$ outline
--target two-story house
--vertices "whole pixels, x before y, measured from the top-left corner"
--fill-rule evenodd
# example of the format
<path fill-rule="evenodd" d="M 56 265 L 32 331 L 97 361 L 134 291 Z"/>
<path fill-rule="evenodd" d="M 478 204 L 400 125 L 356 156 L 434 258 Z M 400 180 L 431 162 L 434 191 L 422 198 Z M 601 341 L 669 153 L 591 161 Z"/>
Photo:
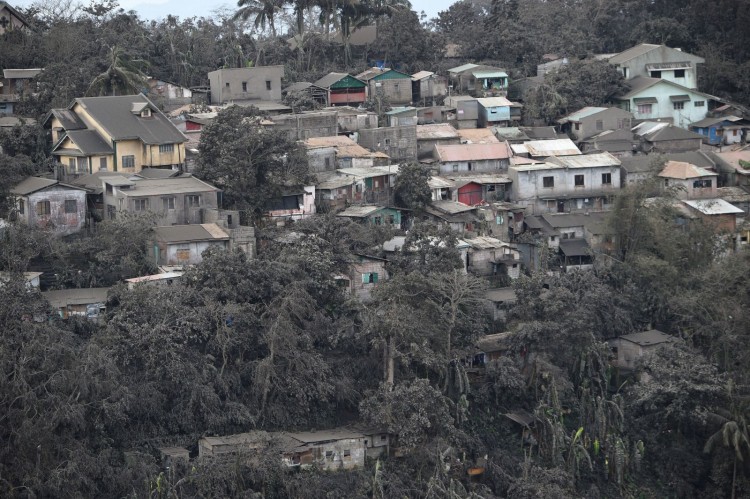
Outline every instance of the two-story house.
<path fill-rule="evenodd" d="M 136 173 L 147 167 L 181 169 L 185 161 L 185 144 L 188 140 L 148 98 L 141 94 L 137 95 L 76 98 L 67 109 L 53 109 L 44 121 L 45 127 L 51 129 L 53 145 L 52 154 L 65 169 L 65 174 L 74 176 L 102 171 L 113 171 Z"/>
<path fill-rule="evenodd" d="M 677 197 L 683 199 L 691 199 L 712 198 L 717 197 L 717 187 L 718 175 L 717 173 L 695 165 L 686 162 L 669 160 L 658 175 L 662 180 L 664 189 L 674 190 Z"/>
<path fill-rule="evenodd" d="M 5 115 L 15 115 L 15 104 L 20 101 L 22 97 L 32 91 L 32 79 L 41 73 L 42 69 L 37 68 L 33 69 L 3 69 L 3 77 L 0 81 L 0 116 Z"/>
<path fill-rule="evenodd" d="M 281 81 L 284 75 L 284 65 L 262 66 L 246 68 L 234 68 L 220 69 L 208 73 L 210 85 L 210 104 L 215 105 L 221 105 L 236 101 L 261 101 L 276 102 L 281 100 Z"/>
<path fill-rule="evenodd" d="M 648 44 L 643 43 L 607 58 L 608 62 L 613 65 L 621 72 L 625 79 L 629 80 L 638 76 L 663 79 L 691 89 L 697 89 L 697 65 L 705 62 L 704 58 L 690 54 L 679 49 L 671 48 L 664 45 Z"/>
<path fill-rule="evenodd" d="M 589 106 L 578 110 L 558 120 L 562 130 L 577 140 L 582 140 L 600 133 L 607 130 L 630 130 L 633 117 L 632 113 L 623 109 L 613 107 L 609 108 L 605 107 L 597 107 Z"/>
<path fill-rule="evenodd" d="M 369 99 L 379 102 L 384 99 L 391 104 L 409 104 L 412 100 L 412 84 L 411 75 L 389 68 L 377 68 L 373 67 L 357 75 L 357 79 L 366 83 Z"/>
<path fill-rule="evenodd" d="M 437 167 L 440 173 L 479 172 L 505 172 L 509 164 L 510 152 L 507 145 L 503 143 L 482 143 L 476 144 L 443 145 L 439 144 L 435 145 L 434 157 L 437 163 Z"/>
<path fill-rule="evenodd" d="M 218 210 L 218 197 L 219 189 L 194 177 L 186 175 L 177 177 L 163 178 L 130 178 L 123 176 L 101 176 L 104 210 L 104 218 L 115 219 L 118 212 L 143 213 L 155 213 L 159 215 L 158 225 L 200 224 L 207 220 L 207 210 Z"/>
<path fill-rule="evenodd" d="M 508 168 L 508 174 L 512 181 L 511 188 L 511 201 L 527 207 L 531 214 L 554 213 L 552 212 L 597 211 L 607 209 L 615 192 L 621 188 L 620 160 L 606 152 L 587 155 L 552 157 L 540 164 L 513 165 Z"/>

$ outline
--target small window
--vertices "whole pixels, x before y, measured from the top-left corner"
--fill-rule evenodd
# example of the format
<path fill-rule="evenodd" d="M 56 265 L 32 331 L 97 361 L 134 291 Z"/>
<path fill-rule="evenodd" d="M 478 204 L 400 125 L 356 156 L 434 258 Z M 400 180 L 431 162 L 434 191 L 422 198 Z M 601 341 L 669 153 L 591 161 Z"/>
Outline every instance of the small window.
<path fill-rule="evenodd" d="M 652 104 L 638 104 L 637 107 L 637 113 L 640 114 L 651 114 L 652 112 Z"/>
<path fill-rule="evenodd" d="M 325 163 L 325 167 L 328 168 L 330 167 L 330 158 L 325 158 L 324 161 Z"/>
<path fill-rule="evenodd" d="M 266 80 L 266 89 L 270 91 L 271 89 L 272 91 L 272 82 L 270 80 Z"/>
<path fill-rule="evenodd" d="M 105 157 L 101 157 L 100 160 L 100 170 L 106 171 L 108 168 L 107 162 L 107 158 Z"/>
<path fill-rule="evenodd" d="M 612 182 L 611 173 L 603 173 L 602 176 L 602 184 L 605 185 L 610 185 Z"/>
<path fill-rule="evenodd" d="M 678 69 L 674 71 L 674 77 L 677 78 L 684 78 L 685 76 L 685 70 L 683 69 Z"/>
<path fill-rule="evenodd" d="M 88 171 L 88 163 L 87 158 L 83 157 L 79 157 L 78 159 L 77 157 L 77 162 L 78 172 L 81 173 L 87 173 Z"/>
<path fill-rule="evenodd" d="M 384 141 L 385 145 L 388 146 L 391 144 L 391 139 L 387 138 Z"/>
<path fill-rule="evenodd" d="M 332 451 L 326 451 L 325 454 L 325 459 L 331 461 L 334 459 L 334 452 Z"/>
<path fill-rule="evenodd" d="M 19 207 L 18 205 L 19 214 L 24 214 L 25 212 L 25 202 L 22 198 L 20 201 L 19 199 Z"/>
<path fill-rule="evenodd" d="M 387 437 L 386 435 L 382 435 L 381 434 L 380 439 L 381 442 L 386 441 Z"/>
<path fill-rule="evenodd" d="M 122 167 L 125 168 L 131 168 L 135 167 L 135 156 L 133 155 L 130 155 L 126 156 L 122 156 Z"/>
<path fill-rule="evenodd" d="M 651 77 L 654 78 L 661 78 L 661 71 L 651 71 Z"/>
<path fill-rule="evenodd" d="M 172 144 L 163 144 L 159 145 L 159 152 L 162 153 L 172 153 L 174 149 L 174 145 Z"/>
<path fill-rule="evenodd" d="M 134 211 L 139 212 L 143 212 L 148 210 L 149 208 L 149 204 L 148 199 L 135 199 L 134 202 Z"/>
<path fill-rule="evenodd" d="M 36 203 L 36 211 L 38 216 L 41 216 L 50 215 L 51 212 L 50 203 L 49 201 L 41 201 Z"/>
<path fill-rule="evenodd" d="M 72 214 L 77 212 L 77 201 L 75 200 L 65 200 L 64 205 L 64 209 L 66 214 Z"/>
<path fill-rule="evenodd" d="M 147 118 L 151 117 L 152 113 L 150 108 L 147 107 L 143 109 L 141 113 L 141 117 L 146 118 Z"/>
<path fill-rule="evenodd" d="M 575 186 L 584 186 L 584 175 L 575 175 L 574 180 Z"/>
<path fill-rule="evenodd" d="M 694 107 L 704 107 L 705 105 L 705 101 L 695 101 L 694 103 Z"/>
<path fill-rule="evenodd" d="M 346 457 L 351 457 L 351 450 L 349 449 L 345 449 L 343 452 L 343 456 Z"/>
<path fill-rule="evenodd" d="M 673 105 L 674 110 L 683 110 L 684 108 L 684 102 L 674 102 Z"/>
<path fill-rule="evenodd" d="M 173 210 L 175 209 L 175 197 L 171 196 L 172 197 L 166 197 L 162 198 L 162 202 L 163 208 L 164 211 Z"/>
<path fill-rule="evenodd" d="M 230 83 L 228 82 L 225 83 L 225 88 L 229 89 L 230 87 Z"/>
<path fill-rule="evenodd" d="M 467 167 L 468 171 L 472 171 L 472 163 L 470 162 L 468 162 Z"/>
<path fill-rule="evenodd" d="M 554 177 L 550 176 L 546 176 L 542 178 L 543 182 L 543 187 L 548 188 L 553 188 L 554 186 Z"/>
<path fill-rule="evenodd" d="M 455 165 L 452 165 L 452 170 L 453 172 L 457 172 L 459 167 L 457 164 L 453 164 Z"/>
<path fill-rule="evenodd" d="M 712 180 L 708 179 L 703 179 L 699 180 L 695 180 L 693 183 L 693 188 L 711 188 L 712 186 Z"/>
<path fill-rule="evenodd" d="M 247 82 L 242 82 L 242 92 L 247 92 Z"/>
<path fill-rule="evenodd" d="M 574 128 L 576 131 L 580 130 L 580 123 L 576 122 Z"/>
<path fill-rule="evenodd" d="M 75 158 L 70 158 L 68 159 L 69 173 L 71 173 L 72 174 L 76 172 L 76 162 Z"/>
<path fill-rule="evenodd" d="M 604 129 L 603 124 L 603 120 L 596 120 L 595 126 L 597 131 L 601 131 Z"/>
<path fill-rule="evenodd" d="M 378 282 L 378 273 L 370 272 L 372 273 L 363 273 L 362 276 L 362 283 L 365 284 L 374 284 Z"/>
<path fill-rule="evenodd" d="M 555 242 L 557 237 L 558 236 L 552 235 L 551 235 L 549 239 L 550 239 L 551 242 Z"/>
<path fill-rule="evenodd" d="M 188 207 L 200 207 L 201 203 L 201 196 L 199 195 L 187 195 L 185 198 L 186 203 Z"/>

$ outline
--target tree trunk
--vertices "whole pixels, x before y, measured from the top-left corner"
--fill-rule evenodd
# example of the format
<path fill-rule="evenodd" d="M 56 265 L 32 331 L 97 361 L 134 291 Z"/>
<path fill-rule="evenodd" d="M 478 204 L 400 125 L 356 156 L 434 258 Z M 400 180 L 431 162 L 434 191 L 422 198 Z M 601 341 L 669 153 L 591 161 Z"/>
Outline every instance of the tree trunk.
<path fill-rule="evenodd" d="M 392 336 L 388 338 L 386 345 L 386 381 L 389 391 L 394 386 L 395 356 L 394 339 Z"/>

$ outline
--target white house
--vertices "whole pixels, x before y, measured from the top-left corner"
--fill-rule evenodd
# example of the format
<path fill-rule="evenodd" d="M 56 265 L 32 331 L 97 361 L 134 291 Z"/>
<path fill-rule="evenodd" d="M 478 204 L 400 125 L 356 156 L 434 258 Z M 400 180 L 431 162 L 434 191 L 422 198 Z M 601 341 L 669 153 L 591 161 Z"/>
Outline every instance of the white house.
<path fill-rule="evenodd" d="M 509 166 L 508 173 L 511 179 L 511 201 L 526 207 L 530 214 L 582 211 L 600 211 L 608 208 L 611 198 L 620 187 L 620 161 L 607 152 L 587 155 L 551 157 L 545 163 Z"/>
<path fill-rule="evenodd" d="M 616 67 L 623 75 L 626 80 L 641 76 L 664 79 L 692 89 L 697 89 L 697 65 L 706 62 L 703 58 L 664 45 L 648 44 L 640 44 L 608 58 L 608 62 Z"/>

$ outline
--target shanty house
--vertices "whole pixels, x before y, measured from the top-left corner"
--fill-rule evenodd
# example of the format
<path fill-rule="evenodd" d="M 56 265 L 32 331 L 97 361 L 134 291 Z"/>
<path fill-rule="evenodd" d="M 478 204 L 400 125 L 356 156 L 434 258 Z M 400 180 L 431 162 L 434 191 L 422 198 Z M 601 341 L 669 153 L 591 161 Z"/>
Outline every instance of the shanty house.
<path fill-rule="evenodd" d="M 630 128 L 615 130 L 606 130 L 584 139 L 579 142 L 579 146 L 582 152 L 586 153 L 595 152 L 607 152 L 619 158 L 624 158 L 633 156 L 634 152 L 638 150 L 640 142 Z"/>
<path fill-rule="evenodd" d="M 365 82 L 345 73 L 338 73 L 332 72 L 317 80 L 314 85 L 323 89 L 327 92 L 327 101 L 329 106 L 348 106 L 353 105 L 358 106 L 367 100 L 367 85 Z"/>
<path fill-rule="evenodd" d="M 507 95 L 509 84 L 509 79 L 507 74 L 503 69 L 490 66 L 480 65 L 469 63 L 448 70 L 452 83 L 458 92 L 467 92 L 480 97 L 497 96 L 503 96 Z"/>
<path fill-rule="evenodd" d="M 438 163 L 439 173 L 476 172 L 506 172 L 509 164 L 510 152 L 505 143 L 488 144 L 435 145 L 434 157 Z"/>
<path fill-rule="evenodd" d="M 449 124 L 444 123 L 439 124 L 423 125 L 418 125 L 416 129 L 417 137 L 417 153 L 419 159 L 429 158 L 433 156 L 434 149 L 436 145 L 458 145 L 460 140 L 457 130 Z"/>
<path fill-rule="evenodd" d="M 22 98 L 33 91 L 31 80 L 44 71 L 40 68 L 32 69 L 3 69 L 3 77 L 0 81 L 0 115 L 15 115 L 15 104 L 19 102 Z M 4 2 L 0 2 L 0 11 L 2 11 Z M 2 25 L 0 25 L 0 33 L 2 33 Z M 2 17 L 0 17 L 0 23 L 2 23 Z"/>
<path fill-rule="evenodd" d="M 507 276 L 514 280 L 520 276 L 521 264 L 521 257 L 519 251 L 512 245 L 495 238 L 484 236 L 470 238 L 464 238 L 464 240 L 469 246 L 467 260 L 467 268 L 469 272 L 481 276 L 503 276 L 507 271 Z"/>
<path fill-rule="evenodd" d="M 455 232 L 460 235 L 474 231 L 479 223 L 476 213 L 476 208 L 456 201 L 446 200 L 434 201 L 428 206 L 424 208 L 424 220 L 430 220 L 440 225 L 447 225 Z"/>
<path fill-rule="evenodd" d="M 282 90 L 282 96 L 297 95 L 306 95 L 314 101 L 322 106 L 329 106 L 328 97 L 328 90 L 309 82 L 295 82 L 288 86 Z"/>
<path fill-rule="evenodd" d="M 449 108 L 455 109 L 455 115 L 453 120 L 449 119 L 455 127 L 459 129 L 468 128 L 477 128 L 479 117 L 479 104 L 476 98 L 466 95 L 457 95 L 446 98 L 445 103 Z"/>
<path fill-rule="evenodd" d="M 446 96 L 447 92 L 447 78 L 441 76 L 429 71 L 421 71 L 411 75 L 412 83 L 412 102 L 416 104 L 420 104 L 424 106 L 434 103 L 436 97 Z"/>
<path fill-rule="evenodd" d="M 539 140 L 528 141 L 521 144 L 512 144 L 511 148 L 514 154 L 518 156 L 541 160 L 555 156 L 569 156 L 580 155 L 581 152 L 575 144 L 568 138 L 563 139 Z"/>
<path fill-rule="evenodd" d="M 747 121 L 735 116 L 722 116 L 720 117 L 708 118 L 695 122 L 690 125 L 690 130 L 702 135 L 706 138 L 706 142 L 713 145 L 728 145 L 740 143 L 743 139 L 747 137 L 747 132 L 750 128 L 750 125 Z"/>
<path fill-rule="evenodd" d="M 402 126 L 383 127 L 371 129 L 364 129 L 359 131 L 359 144 L 371 151 L 388 155 L 393 163 L 412 162 L 417 162 L 417 138 L 416 125 Z"/>
<path fill-rule="evenodd" d="M 509 193 L 511 180 L 507 175 L 501 174 L 463 173 L 465 174 L 444 174 L 445 178 L 453 182 L 451 199 L 456 199 L 461 203 L 471 206 L 499 201 L 506 201 Z"/>
<path fill-rule="evenodd" d="M 716 198 L 714 199 L 686 200 L 682 201 L 690 210 L 702 220 L 713 227 L 715 231 L 719 232 L 734 233 L 737 227 L 737 216 L 744 216 L 744 212 L 739 208 L 722 199 Z"/>
<path fill-rule="evenodd" d="M 228 249 L 230 237 L 221 227 L 214 223 L 206 224 L 161 226 L 155 228 L 153 237 L 154 241 L 153 248 L 154 259 L 156 265 L 178 265 L 183 266 L 201 263 L 203 252 L 210 248 Z"/>
<path fill-rule="evenodd" d="M 364 168 L 391 164 L 389 156 L 382 152 L 373 152 L 361 146 L 348 137 L 344 136 L 334 136 L 330 137 L 317 137 L 304 140 L 311 168 L 315 172 L 329 171 L 341 168 Z"/>
<path fill-rule="evenodd" d="M 39 177 L 28 177 L 10 190 L 10 194 L 14 198 L 15 214 L 20 220 L 27 224 L 49 229 L 58 234 L 68 235 L 80 231 L 86 222 L 87 210 L 86 196 L 87 192 L 84 188 L 59 182 L 51 179 Z"/>
<path fill-rule="evenodd" d="M 367 450 L 365 443 L 365 435 L 360 432 L 343 428 L 329 430 L 289 433 L 285 433 L 288 442 L 283 454 L 283 462 L 289 466 L 307 466 L 316 464 L 325 470 L 346 470 L 364 467 Z"/>
<path fill-rule="evenodd" d="M 373 67 L 357 75 L 356 78 L 367 84 L 369 99 L 377 101 L 380 99 L 386 99 L 389 104 L 408 104 L 412 102 L 412 84 L 411 75 L 389 68 L 379 68 Z"/>
<path fill-rule="evenodd" d="M 363 301 L 369 300 L 373 289 L 377 286 L 378 282 L 388 280 L 389 276 L 386 266 L 387 260 L 377 257 L 360 254 L 356 254 L 348 263 L 347 273 L 346 276 L 338 276 L 337 280 L 343 288 L 347 290 L 350 294 L 358 298 Z"/>
<path fill-rule="evenodd" d="M 520 121 L 521 117 L 521 105 L 511 102 L 507 98 L 500 96 L 495 97 L 490 97 L 478 98 L 477 102 L 479 106 L 478 121 L 478 126 L 482 127 L 499 126 L 509 126 L 513 123 Z"/>
<path fill-rule="evenodd" d="M 614 107 L 585 107 L 558 120 L 562 130 L 578 140 L 582 140 L 608 130 L 615 130 L 630 129 L 633 116 L 629 111 Z"/>
<path fill-rule="evenodd" d="M 401 211 L 395 208 L 373 205 L 362 205 L 360 206 L 352 206 L 337 214 L 338 217 L 347 218 L 361 222 L 365 222 L 371 225 L 391 225 L 400 227 L 402 221 L 401 216 Z"/>
<path fill-rule="evenodd" d="M 277 102 L 281 100 L 281 81 L 284 75 L 284 65 L 262 66 L 238 68 L 224 68 L 207 73 L 210 84 L 211 105 L 221 105 L 236 101 L 266 101 Z"/>
<path fill-rule="evenodd" d="M 51 307 L 64 319 L 75 316 L 84 317 L 95 320 L 102 316 L 106 310 L 107 295 L 110 288 L 79 288 L 75 289 L 68 289 L 43 292 L 42 296 L 49 302 Z"/>
<path fill-rule="evenodd" d="M 607 341 L 615 357 L 612 361 L 612 365 L 619 368 L 629 369 L 633 369 L 637 360 L 644 355 L 650 353 L 662 346 L 672 344 L 677 342 L 677 338 L 666 334 L 658 330 L 653 329 L 651 330 L 628 334 Z"/>
<path fill-rule="evenodd" d="M 676 190 L 675 194 L 682 199 L 690 199 L 711 198 L 716 197 L 717 190 L 718 173 L 694 165 L 686 162 L 674 161 L 668 161 L 658 175 L 663 181 L 663 189 Z"/>
<path fill-rule="evenodd" d="M 677 127 L 665 122 L 643 122 L 633 128 L 632 130 L 640 140 L 639 149 L 647 153 L 671 153 L 691 151 L 699 151 L 703 140 L 702 136 L 696 133 Z"/>

